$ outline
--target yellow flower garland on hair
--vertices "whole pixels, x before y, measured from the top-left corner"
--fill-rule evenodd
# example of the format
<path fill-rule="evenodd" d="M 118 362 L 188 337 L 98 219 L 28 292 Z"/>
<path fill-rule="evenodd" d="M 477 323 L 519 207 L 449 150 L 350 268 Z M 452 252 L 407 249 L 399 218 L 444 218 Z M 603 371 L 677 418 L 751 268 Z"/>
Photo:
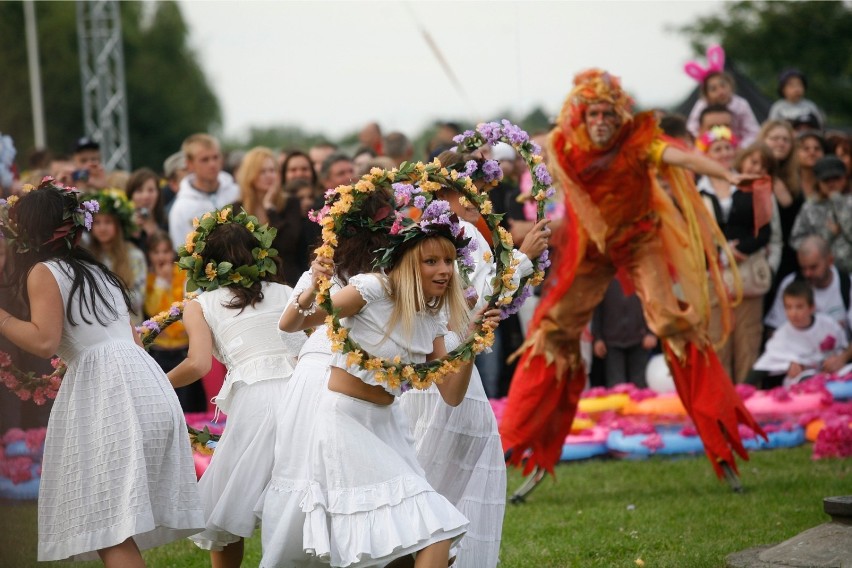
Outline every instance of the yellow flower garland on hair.
<path fill-rule="evenodd" d="M 435 199 L 435 192 L 444 187 L 457 191 L 471 203 L 476 204 L 494 236 L 494 255 L 496 259 L 497 274 L 494 280 L 494 292 L 489 301 L 491 306 L 496 306 L 498 301 L 511 303 L 513 295 L 501 297 L 508 288 L 505 283 L 511 281 L 516 265 L 512 253 L 512 240 L 510 235 L 498 226 L 502 215 L 493 213 L 487 194 L 480 193 L 469 177 L 460 176 L 458 171 L 449 171 L 436 159 L 430 163 L 404 163 L 392 170 L 373 169 L 354 184 L 340 186 L 327 192 L 325 206 L 314 218 L 322 227 L 323 244 L 314 251 L 317 255 L 333 259 L 337 242 L 337 234 L 345 225 L 358 219 L 361 206 L 369 194 L 379 190 L 395 193 L 397 208 L 412 207 L 423 210 Z M 442 358 L 423 363 L 403 363 L 399 356 L 389 359 L 374 356 L 368 353 L 349 336 L 348 330 L 342 326 L 329 294 L 332 283 L 323 277 L 320 281 L 315 303 L 329 314 L 326 318 L 327 331 L 333 350 L 347 355 L 347 364 L 375 372 L 375 380 L 392 388 L 411 387 L 422 390 L 442 381 L 444 376 L 457 371 L 463 361 L 468 361 L 494 343 L 494 330 L 479 322 L 476 330 L 468 340 Z M 401 229 L 401 213 L 397 211 L 393 226 L 389 229 L 392 235 Z"/>
<path fill-rule="evenodd" d="M 206 213 L 199 219 L 193 219 L 194 230 L 186 236 L 185 243 L 178 248 L 178 266 L 187 272 L 187 291 L 191 292 L 200 289 L 209 291 L 226 286 L 242 286 L 247 288 L 268 274 L 275 274 L 278 269 L 271 258 L 279 253 L 271 245 L 278 231 L 274 228 L 270 228 L 267 224 L 261 225 L 256 217 L 250 215 L 244 211 L 234 215 L 232 204 L 218 210 Z M 235 267 L 229 262 L 219 262 L 212 260 L 204 263 L 201 253 L 204 249 L 208 235 L 216 226 L 230 223 L 242 225 L 254 236 L 258 244 L 252 251 L 254 264 Z"/>

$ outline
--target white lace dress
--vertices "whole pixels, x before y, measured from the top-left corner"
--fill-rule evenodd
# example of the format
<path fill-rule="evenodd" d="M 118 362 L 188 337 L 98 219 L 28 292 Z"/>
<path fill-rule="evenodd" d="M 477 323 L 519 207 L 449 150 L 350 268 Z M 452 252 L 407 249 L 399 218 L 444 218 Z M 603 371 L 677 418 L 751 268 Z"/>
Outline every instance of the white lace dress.
<path fill-rule="evenodd" d="M 147 549 L 199 532 L 205 524 L 196 486 L 194 467 L 186 426 L 177 397 L 161 368 L 134 340 L 127 311 L 119 290 L 101 278 L 101 286 L 120 316 L 106 325 L 99 324 L 93 314 L 83 308 L 88 324 L 81 317 L 79 295 L 75 295 L 72 308 L 76 327 L 65 318 L 58 355 L 69 365 L 48 421 L 38 505 L 39 515 L 38 560 L 97 560 L 97 550 L 120 544 L 131 536 L 140 549 Z M 58 282 L 64 305 L 68 305 L 72 281 L 71 270 L 65 262 L 45 263 Z"/>
<path fill-rule="evenodd" d="M 217 407 L 228 415 L 227 424 L 209 465 L 198 484 L 206 521 L 206 530 L 191 538 L 199 547 L 210 550 L 220 550 L 226 545 L 252 535 L 260 516 L 254 509 L 272 475 L 274 449 L 281 434 L 278 430 L 278 417 L 287 398 L 286 387 L 294 368 L 299 350 L 307 338 L 304 333 L 278 334 L 278 322 L 282 307 L 289 301 L 292 289 L 282 284 L 263 283 L 263 299 L 254 306 L 246 306 L 243 310 L 224 307 L 234 297 L 228 287 L 201 294 L 194 300 L 200 304 L 214 341 L 214 355 L 229 369 L 223 385 L 215 400 Z M 289 432 L 283 432 L 283 438 L 289 438 Z"/>
<path fill-rule="evenodd" d="M 360 566 L 380 566 L 442 540 L 455 540 L 463 534 L 467 525 L 467 519 L 429 485 L 415 455 L 413 442 L 405 428 L 399 425 L 393 405 L 377 405 L 325 389 L 320 393 L 314 422 L 308 470 L 308 486 L 302 504 L 304 550 L 337 567 Z M 412 336 L 403 338 L 399 329 L 384 337 L 393 305 L 378 274 L 354 276 L 350 281 L 367 303 L 360 313 L 349 319 L 350 333 L 368 353 L 384 357 L 402 356 L 403 360 L 421 363 L 432 350 L 434 338 L 447 332 L 439 316 L 419 315 Z M 331 355 L 331 365 L 340 366 L 369 384 L 376 384 L 371 372 L 346 367 L 344 354 Z M 397 397 L 399 390 L 388 390 Z"/>

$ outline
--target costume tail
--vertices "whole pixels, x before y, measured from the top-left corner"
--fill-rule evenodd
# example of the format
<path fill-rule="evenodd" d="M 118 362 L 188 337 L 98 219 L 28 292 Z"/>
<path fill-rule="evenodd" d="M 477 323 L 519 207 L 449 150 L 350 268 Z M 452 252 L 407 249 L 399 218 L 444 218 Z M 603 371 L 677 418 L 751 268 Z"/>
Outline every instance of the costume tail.
<path fill-rule="evenodd" d="M 684 360 L 679 359 L 668 344 L 664 342 L 665 353 L 678 393 L 702 440 L 706 453 L 720 479 L 724 476 L 723 461 L 737 473 L 733 450 L 744 460 L 748 460 L 748 454 L 743 445 L 738 430 L 738 424 L 744 424 L 766 440 L 766 435 L 750 414 L 737 394 L 715 353 L 710 347 L 700 349 L 693 343 L 686 344 Z"/>
<path fill-rule="evenodd" d="M 555 362 L 548 363 L 544 354 L 534 354 L 531 348 L 525 351 L 518 364 L 510 387 L 505 413 L 499 427 L 507 462 L 512 465 L 524 467 L 524 475 L 528 475 L 537 466 L 553 474 L 554 465 L 559 461 L 565 437 L 569 434 L 581 393 L 585 386 L 586 378 L 581 365 L 572 370 L 558 371 Z"/>

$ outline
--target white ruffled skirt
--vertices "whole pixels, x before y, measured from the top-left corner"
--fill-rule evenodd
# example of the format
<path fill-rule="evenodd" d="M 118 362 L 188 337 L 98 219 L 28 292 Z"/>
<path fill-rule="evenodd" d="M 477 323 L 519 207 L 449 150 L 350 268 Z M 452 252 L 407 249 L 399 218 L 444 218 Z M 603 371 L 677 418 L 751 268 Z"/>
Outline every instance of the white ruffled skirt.
<path fill-rule="evenodd" d="M 303 544 L 303 535 L 305 515 L 300 506 L 308 490 L 308 461 L 310 457 L 314 423 L 320 394 L 327 389 L 329 353 L 309 353 L 301 356 L 288 385 L 285 401 L 277 419 L 279 436 L 274 448 L 274 463 L 272 475 L 266 491 L 258 500 L 255 511 L 262 515 L 261 532 L 263 556 L 260 564 L 261 568 L 285 568 L 329 565 L 316 557 L 305 552 Z"/>
<path fill-rule="evenodd" d="M 363 566 L 379 566 L 443 540 L 457 540 L 466 530 L 468 521 L 452 504 L 429 485 L 418 462 L 410 439 L 395 416 L 393 405 L 382 406 L 327 390 L 320 395 L 310 467 L 310 484 L 302 508 L 305 513 L 304 548 L 336 567 Z"/>
<path fill-rule="evenodd" d="M 190 538 L 200 548 L 208 550 L 221 550 L 226 545 L 252 536 L 260 516 L 254 509 L 270 480 L 273 468 L 273 453 L 279 435 L 287 438 L 290 434 L 277 432 L 278 418 L 287 395 L 288 378 L 262 380 L 250 385 L 238 382 L 233 385 L 229 398 L 229 412 L 226 426 L 208 467 L 198 483 L 199 491 L 206 521 L 206 530 Z"/>
<path fill-rule="evenodd" d="M 436 387 L 425 390 L 409 390 L 400 399 L 401 408 L 405 414 L 415 441 L 417 459 L 426 471 L 426 478 L 432 486 L 458 508 L 470 521 L 467 532 L 455 551 L 456 557 L 454 568 L 493 568 L 498 564 L 506 495 L 506 468 L 496 419 L 486 396 L 479 373 L 474 366 L 466 398 L 458 407 L 451 407 L 445 403 Z"/>

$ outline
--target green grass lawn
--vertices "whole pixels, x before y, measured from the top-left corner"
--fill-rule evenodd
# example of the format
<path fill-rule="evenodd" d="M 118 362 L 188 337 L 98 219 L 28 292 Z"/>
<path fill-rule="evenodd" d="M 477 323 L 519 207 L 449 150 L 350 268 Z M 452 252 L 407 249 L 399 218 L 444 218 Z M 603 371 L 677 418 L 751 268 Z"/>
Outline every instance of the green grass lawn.
<path fill-rule="evenodd" d="M 597 460 L 558 466 L 556 481 L 548 479 L 530 495 L 527 503 L 507 508 L 503 535 L 502 566 L 507 568 L 566 567 L 635 568 L 640 558 L 646 568 L 723 568 L 726 555 L 746 548 L 780 542 L 804 530 L 829 520 L 822 510 L 822 497 L 852 494 L 852 460 L 811 461 L 811 445 L 793 449 L 753 452 L 751 462 L 741 463 L 741 476 L 746 492 L 734 495 L 714 474 L 706 458 L 658 459 L 639 461 Z M 36 503 L 29 502 L 21 504 L 0 501 L 0 566 L 14 568 L 69 566 L 61 563 L 36 563 Z M 191 568 L 209 566 L 208 555 L 184 540 L 144 553 L 149 568 Z M 247 544 L 244 566 L 257 566 L 260 558 L 260 540 L 258 532 Z M 510 491 L 515 489 L 522 480 L 514 471 L 509 478 Z M 100 566 L 96 563 L 77 563 L 79 567 Z"/>

